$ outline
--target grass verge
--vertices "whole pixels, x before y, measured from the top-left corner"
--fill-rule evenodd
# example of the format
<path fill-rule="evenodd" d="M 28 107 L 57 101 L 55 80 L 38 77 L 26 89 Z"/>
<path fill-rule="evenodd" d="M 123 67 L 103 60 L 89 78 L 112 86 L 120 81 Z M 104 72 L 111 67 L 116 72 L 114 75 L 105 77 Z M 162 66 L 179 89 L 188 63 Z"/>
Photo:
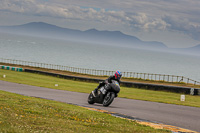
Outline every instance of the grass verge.
<path fill-rule="evenodd" d="M 97 83 L 93 83 L 78 81 L 64 79 L 48 76 L 30 73 L 20 72 L 18 72 L 6 70 L 1 69 L 0 74 L 0 80 L 25 84 L 36 86 L 51 88 L 56 89 L 72 91 L 78 92 L 89 93 L 98 85 Z M 148 101 L 159 102 L 172 104 L 183 105 L 196 107 L 200 107 L 200 96 L 196 96 L 186 95 L 186 101 L 180 101 L 180 95 L 182 94 L 168 92 L 158 91 L 149 90 L 134 88 L 125 87 L 121 87 L 121 90 L 119 94 L 119 97 Z M 3 75 L 6 75 L 6 78 L 3 78 Z M 56 87 L 55 84 L 59 84 Z"/>
<path fill-rule="evenodd" d="M 134 132 L 138 132 L 142 133 L 151 132 L 169 132 L 165 130 L 156 130 L 152 128 L 138 124 L 138 123 L 128 120 L 114 117 L 108 114 L 92 111 L 80 107 L 59 102 L 42 99 L 24 96 L 16 94 L 0 91 L 0 132 L 48 132 L 68 132 L 66 133 L 75 132 Z"/>

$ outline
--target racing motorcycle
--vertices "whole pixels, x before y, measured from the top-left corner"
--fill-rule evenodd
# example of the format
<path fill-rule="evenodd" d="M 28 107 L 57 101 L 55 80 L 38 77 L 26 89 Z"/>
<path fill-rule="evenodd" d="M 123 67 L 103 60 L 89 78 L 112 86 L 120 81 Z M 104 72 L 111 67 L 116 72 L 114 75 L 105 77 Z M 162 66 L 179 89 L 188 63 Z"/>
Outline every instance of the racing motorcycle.
<path fill-rule="evenodd" d="M 99 103 L 106 107 L 110 105 L 113 101 L 116 96 L 117 98 L 119 91 L 120 93 L 120 87 L 119 83 L 115 80 L 111 80 L 113 81 L 110 83 L 106 84 L 100 88 L 97 92 L 97 94 L 95 98 L 94 95 L 91 93 L 89 94 L 88 101 L 89 104 Z"/>

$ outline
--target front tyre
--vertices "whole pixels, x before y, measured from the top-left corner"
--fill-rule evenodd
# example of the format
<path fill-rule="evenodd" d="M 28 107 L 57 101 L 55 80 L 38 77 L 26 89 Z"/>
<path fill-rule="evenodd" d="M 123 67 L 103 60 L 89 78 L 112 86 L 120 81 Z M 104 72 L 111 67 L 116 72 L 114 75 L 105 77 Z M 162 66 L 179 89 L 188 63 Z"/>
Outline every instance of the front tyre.
<path fill-rule="evenodd" d="M 115 97 L 115 94 L 111 92 L 111 94 L 109 91 L 108 93 L 105 97 L 103 102 L 103 106 L 107 107 L 108 106 L 111 104 Z"/>
<path fill-rule="evenodd" d="M 88 103 L 90 104 L 94 104 L 95 102 L 94 101 L 94 97 L 92 93 L 90 93 L 90 95 L 88 97 Z"/>

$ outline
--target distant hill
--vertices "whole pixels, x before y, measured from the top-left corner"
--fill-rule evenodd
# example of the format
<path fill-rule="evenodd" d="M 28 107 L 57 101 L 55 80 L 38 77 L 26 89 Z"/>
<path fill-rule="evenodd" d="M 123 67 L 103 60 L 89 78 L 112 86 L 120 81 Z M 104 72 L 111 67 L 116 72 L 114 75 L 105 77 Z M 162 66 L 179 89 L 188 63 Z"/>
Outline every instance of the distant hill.
<path fill-rule="evenodd" d="M 161 42 L 153 41 L 143 41 L 138 38 L 134 36 L 127 35 L 119 31 L 110 31 L 104 30 L 106 31 L 100 31 L 95 29 L 91 29 L 84 31 L 77 30 L 73 29 L 58 27 L 58 26 L 42 22 L 32 22 L 27 24 L 12 26 L 0 26 L 0 32 L 5 32 L 9 33 L 25 35 L 32 36 L 43 37 L 60 39 L 67 40 L 83 42 L 87 42 L 97 44 L 104 44 L 116 46 L 129 47 L 145 49 L 152 50 L 159 50 L 166 51 L 174 53 L 191 54 L 200 55 L 200 44 L 196 46 L 188 48 L 170 48 L 166 47 L 166 45 Z"/>
<path fill-rule="evenodd" d="M 46 37 L 62 39 L 79 41 L 88 42 L 99 44 L 106 44 L 120 46 L 134 47 L 138 48 L 151 49 L 166 49 L 167 47 L 162 42 L 150 41 L 143 41 L 138 38 L 134 36 L 127 35 L 119 31 L 100 31 L 95 29 L 91 29 L 84 31 L 76 30 L 67 28 L 63 28 L 53 25 L 41 22 L 31 22 L 33 23 L 22 24 L 24 25 L 8 26 L 0 26 L 0 31 L 5 32 L 20 34 L 25 35 L 30 35 L 35 36 Z"/>

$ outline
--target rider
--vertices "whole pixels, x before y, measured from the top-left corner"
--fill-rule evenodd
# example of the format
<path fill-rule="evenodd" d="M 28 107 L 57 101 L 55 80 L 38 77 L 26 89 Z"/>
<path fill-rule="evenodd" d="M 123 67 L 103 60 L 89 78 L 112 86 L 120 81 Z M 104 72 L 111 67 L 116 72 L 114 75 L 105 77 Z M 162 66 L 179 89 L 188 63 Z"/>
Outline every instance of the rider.
<path fill-rule="evenodd" d="M 111 75 L 109 78 L 102 82 L 96 87 L 98 88 L 95 88 L 92 92 L 93 96 L 96 97 L 99 87 L 100 88 L 106 84 L 111 83 L 112 83 L 112 79 L 113 80 L 119 81 L 118 82 L 120 85 L 120 80 L 122 75 L 120 71 L 116 71 L 115 74 L 116 75 Z"/>

